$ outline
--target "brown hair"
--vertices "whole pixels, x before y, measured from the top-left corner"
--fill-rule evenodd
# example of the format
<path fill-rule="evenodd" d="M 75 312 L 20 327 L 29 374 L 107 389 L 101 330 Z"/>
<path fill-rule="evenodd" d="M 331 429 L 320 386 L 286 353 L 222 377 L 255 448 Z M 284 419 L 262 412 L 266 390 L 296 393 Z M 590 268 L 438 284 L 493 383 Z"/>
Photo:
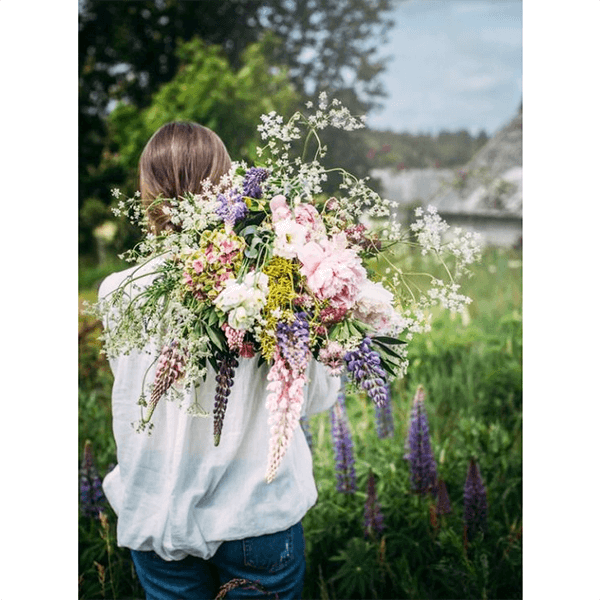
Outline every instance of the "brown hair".
<path fill-rule="evenodd" d="M 194 194 L 201 193 L 201 182 L 208 179 L 216 185 L 231 166 L 231 161 L 225 146 L 219 136 L 209 129 L 196 123 L 188 122 L 170 122 L 159 128 L 150 139 L 143 150 L 139 163 L 140 186 L 142 205 L 148 214 L 149 225 L 154 234 L 173 227 L 169 222 L 169 216 L 162 211 L 163 202 L 154 202 L 159 196 L 166 199 L 179 197 L 188 192 Z"/>

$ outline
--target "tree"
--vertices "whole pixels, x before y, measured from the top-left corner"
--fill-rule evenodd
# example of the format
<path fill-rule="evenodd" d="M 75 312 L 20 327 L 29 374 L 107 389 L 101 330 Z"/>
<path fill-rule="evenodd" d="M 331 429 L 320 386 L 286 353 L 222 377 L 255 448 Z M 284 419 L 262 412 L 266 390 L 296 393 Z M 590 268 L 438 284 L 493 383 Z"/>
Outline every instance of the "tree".
<path fill-rule="evenodd" d="M 255 126 L 260 122 L 260 115 L 274 110 L 286 114 L 298 104 L 298 95 L 289 80 L 285 68 L 275 69 L 265 58 L 265 48 L 272 44 L 271 36 L 267 35 L 262 41 L 252 44 L 242 53 L 240 68 L 233 68 L 219 46 L 209 45 L 196 38 L 180 45 L 175 52 L 180 61 L 180 69 L 172 80 L 162 85 L 153 96 L 150 104 L 141 110 L 130 102 L 121 102 L 108 117 L 108 130 L 113 150 L 103 163 L 104 168 L 121 168 L 130 194 L 136 189 L 135 174 L 138 160 L 144 146 L 153 133 L 162 125 L 173 120 L 184 120 L 198 122 L 218 132 L 234 160 L 256 160 L 255 147 L 262 144 Z"/>

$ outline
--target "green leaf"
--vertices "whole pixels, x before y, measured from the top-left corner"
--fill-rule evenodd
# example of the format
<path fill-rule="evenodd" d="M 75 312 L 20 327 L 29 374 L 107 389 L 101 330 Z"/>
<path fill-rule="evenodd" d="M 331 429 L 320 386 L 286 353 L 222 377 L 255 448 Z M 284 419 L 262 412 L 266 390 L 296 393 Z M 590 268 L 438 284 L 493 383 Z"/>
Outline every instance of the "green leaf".
<path fill-rule="evenodd" d="M 226 347 L 225 344 L 225 340 L 223 336 L 218 334 L 221 333 L 213 327 L 206 327 L 206 333 L 211 341 L 219 350 L 224 351 Z"/>
<path fill-rule="evenodd" d="M 216 311 L 210 311 L 209 314 L 207 323 L 207 327 L 211 328 L 212 327 L 217 324 L 219 320 L 219 316 L 217 315 Z"/>
<path fill-rule="evenodd" d="M 218 373 L 219 369 L 219 366 L 214 356 L 212 354 L 207 357 L 210 364 L 213 368 L 216 373 Z"/>
<path fill-rule="evenodd" d="M 257 229 L 258 229 L 256 225 L 252 225 L 245 227 L 240 233 L 240 237 L 245 237 L 249 235 L 257 233 Z"/>
<path fill-rule="evenodd" d="M 397 353 L 387 346 L 379 342 L 376 342 L 376 343 L 380 350 L 387 353 L 388 354 L 401 360 L 403 358 L 399 355 Z"/>
<path fill-rule="evenodd" d="M 398 338 L 394 338 L 387 336 L 375 336 L 377 337 L 373 337 L 372 340 L 381 344 L 389 344 L 393 345 L 406 344 L 406 341 L 397 339 Z"/>

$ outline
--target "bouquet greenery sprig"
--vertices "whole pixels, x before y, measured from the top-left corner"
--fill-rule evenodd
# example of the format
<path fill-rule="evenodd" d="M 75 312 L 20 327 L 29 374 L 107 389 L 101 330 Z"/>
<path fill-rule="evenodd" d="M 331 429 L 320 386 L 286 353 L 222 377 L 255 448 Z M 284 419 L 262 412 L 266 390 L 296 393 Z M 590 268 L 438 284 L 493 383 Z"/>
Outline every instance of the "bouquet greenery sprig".
<path fill-rule="evenodd" d="M 362 180 L 341 169 L 325 169 L 320 162 L 326 152 L 318 135 L 326 126 L 351 130 L 364 126 L 344 106 L 322 93 L 313 114 L 296 113 L 287 122 L 274 112 L 263 116 L 258 129 L 266 145 L 256 150 L 262 163 L 252 166 L 237 162 L 217 186 L 205 181 L 200 194 L 156 200 L 171 222 L 170 230 L 158 235 L 152 234 L 138 196 L 124 200 L 116 189 L 117 214 L 125 214 L 148 231 L 144 239 L 125 257 L 139 264 L 129 279 L 94 308 L 109 323 L 103 334 L 104 349 L 109 358 L 136 349 L 155 348 L 154 373 L 140 390 L 142 410 L 139 429 L 152 428 L 152 414 L 160 399 L 180 397 L 204 377 L 210 365 L 217 375 L 217 390 L 213 411 L 215 444 L 219 444 L 228 395 L 239 361 L 256 356 L 269 365 L 268 404 L 271 428 L 267 480 L 273 480 L 300 418 L 309 361 L 316 358 L 333 374 L 343 374 L 380 407 L 389 401 L 389 380 L 403 375 L 407 367 L 406 345 L 415 333 L 427 331 L 431 306 L 437 305 L 459 312 L 470 299 L 460 294 L 458 280 L 480 254 L 475 234 L 458 232 L 448 241 L 448 227 L 433 208 L 417 210 L 417 220 L 408 230 L 393 221 L 390 202 L 381 198 Z M 404 271 L 394 254 L 405 244 L 418 246 L 438 259 L 444 277 Z M 322 184 L 334 176 L 340 181 L 335 196 L 324 195 Z M 197 414 L 210 414 L 194 404 L 188 408 Z"/>

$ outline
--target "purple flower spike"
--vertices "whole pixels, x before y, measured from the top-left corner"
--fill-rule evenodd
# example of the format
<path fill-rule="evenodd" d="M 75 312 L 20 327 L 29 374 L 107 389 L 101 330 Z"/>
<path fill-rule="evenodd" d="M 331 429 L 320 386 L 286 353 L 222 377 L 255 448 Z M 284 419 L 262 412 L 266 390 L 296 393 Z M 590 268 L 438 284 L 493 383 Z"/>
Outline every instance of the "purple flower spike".
<path fill-rule="evenodd" d="M 219 366 L 219 371 L 216 377 L 217 382 L 213 416 L 214 445 L 219 446 L 221 435 L 228 398 L 233 381 L 236 367 L 239 365 L 235 354 L 230 354 L 221 358 Z"/>
<path fill-rule="evenodd" d="M 474 459 L 470 459 L 467 476 L 464 489 L 464 512 L 465 534 L 467 540 L 471 541 L 478 531 L 485 531 L 487 526 L 487 513 L 488 511 L 486 490 L 483 484 L 480 473 L 479 468 Z"/>
<path fill-rule="evenodd" d="M 300 312 L 295 315 L 295 319 L 292 323 L 280 322 L 277 326 L 276 337 L 277 335 L 278 345 L 285 360 L 291 369 L 299 373 L 304 372 L 307 365 L 310 353 L 309 342 L 309 325 L 306 313 Z"/>
<path fill-rule="evenodd" d="M 408 440 L 409 453 L 408 458 L 410 465 L 413 490 L 420 495 L 430 494 L 435 495 L 437 476 L 436 464 L 431 448 L 428 421 L 424 405 L 425 393 L 423 387 L 419 386 L 414 398 Z"/>
<path fill-rule="evenodd" d="M 391 399 L 389 387 L 386 384 L 386 391 L 387 391 L 385 403 L 381 406 L 375 405 L 377 433 L 379 439 L 390 438 L 394 436 L 394 422 L 391 407 Z"/>
<path fill-rule="evenodd" d="M 263 193 L 262 188 L 260 184 L 267 179 L 270 173 L 267 169 L 256 167 L 251 167 L 246 173 L 243 183 L 243 192 L 245 196 L 257 199 L 261 198 Z"/>
<path fill-rule="evenodd" d="M 383 532 L 384 526 L 384 521 L 377 495 L 374 474 L 370 471 L 367 487 L 367 499 L 365 504 L 364 519 L 364 530 L 365 538 L 367 538 L 371 535 L 379 536 Z"/>
<path fill-rule="evenodd" d="M 376 406 L 383 407 L 388 399 L 388 389 L 386 381 L 385 371 L 381 366 L 381 360 L 377 352 L 371 349 L 371 338 L 365 337 L 358 348 L 345 354 L 344 359 L 346 363 L 348 372 L 356 384 L 366 391 L 368 396 L 372 399 Z"/>
<path fill-rule="evenodd" d="M 105 498 L 102 488 L 102 482 L 95 465 L 93 454 L 91 441 L 87 440 L 85 443 L 80 475 L 80 504 L 83 515 L 91 517 L 98 517 L 100 513 L 104 510 Z"/>
<path fill-rule="evenodd" d="M 338 396 L 338 400 L 331 410 L 332 435 L 333 439 L 336 464 L 337 486 L 337 491 L 348 494 L 356 492 L 356 478 L 354 465 L 355 461 L 353 453 L 353 445 L 346 412 L 343 387 Z"/>
<path fill-rule="evenodd" d="M 218 194 L 217 198 L 219 204 L 216 210 L 217 215 L 223 220 L 223 222 L 233 227 L 238 222 L 244 219 L 248 213 L 248 208 L 243 198 L 236 189 L 226 191 L 225 194 Z"/>

